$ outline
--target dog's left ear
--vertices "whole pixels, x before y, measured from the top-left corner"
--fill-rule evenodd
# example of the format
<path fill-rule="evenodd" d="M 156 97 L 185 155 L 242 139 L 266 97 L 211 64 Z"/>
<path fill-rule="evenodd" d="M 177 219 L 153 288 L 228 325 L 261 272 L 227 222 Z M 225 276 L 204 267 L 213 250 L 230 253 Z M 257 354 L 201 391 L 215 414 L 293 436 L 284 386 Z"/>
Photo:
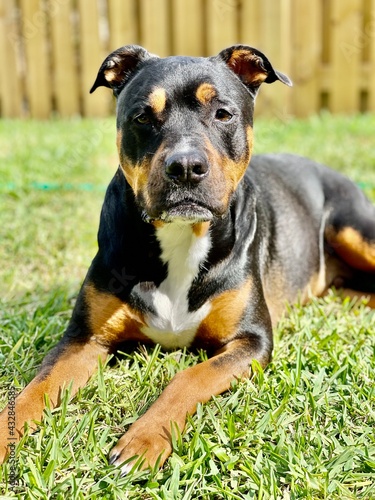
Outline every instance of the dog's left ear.
<path fill-rule="evenodd" d="M 258 50 L 249 46 L 243 45 L 235 45 L 220 52 L 217 57 L 223 60 L 227 65 L 240 79 L 245 85 L 253 90 L 257 90 L 262 83 L 272 83 L 277 80 L 289 86 L 292 86 L 292 82 L 287 76 L 280 72 L 273 69 L 272 65 L 264 54 Z"/>
<path fill-rule="evenodd" d="M 103 86 L 111 88 L 115 96 L 117 97 L 125 85 L 141 66 L 146 61 L 153 58 L 157 58 L 157 56 L 150 54 L 147 50 L 140 46 L 134 45 L 127 45 L 116 50 L 106 57 L 100 68 L 96 79 L 90 91 L 90 93 L 94 92 L 98 87 Z"/>

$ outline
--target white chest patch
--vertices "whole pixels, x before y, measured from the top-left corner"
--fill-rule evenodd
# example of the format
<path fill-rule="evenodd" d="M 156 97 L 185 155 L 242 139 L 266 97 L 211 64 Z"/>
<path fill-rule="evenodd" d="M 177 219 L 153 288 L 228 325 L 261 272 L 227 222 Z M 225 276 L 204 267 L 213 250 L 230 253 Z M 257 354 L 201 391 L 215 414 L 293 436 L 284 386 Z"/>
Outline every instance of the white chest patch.
<path fill-rule="evenodd" d="M 135 291 L 143 300 L 155 310 L 155 314 L 148 314 L 145 318 L 147 326 L 142 328 L 142 332 L 156 343 L 160 344 L 166 348 L 175 348 L 188 346 L 192 343 L 198 326 L 210 311 L 211 305 L 207 303 L 193 313 L 188 311 L 188 294 L 191 284 L 198 273 L 208 254 L 211 244 L 209 232 L 202 236 L 195 235 L 191 224 L 180 222 L 171 222 L 157 229 L 156 234 L 161 246 L 161 260 L 168 265 L 168 275 L 158 288 L 145 289 L 141 284 L 136 287 Z"/>

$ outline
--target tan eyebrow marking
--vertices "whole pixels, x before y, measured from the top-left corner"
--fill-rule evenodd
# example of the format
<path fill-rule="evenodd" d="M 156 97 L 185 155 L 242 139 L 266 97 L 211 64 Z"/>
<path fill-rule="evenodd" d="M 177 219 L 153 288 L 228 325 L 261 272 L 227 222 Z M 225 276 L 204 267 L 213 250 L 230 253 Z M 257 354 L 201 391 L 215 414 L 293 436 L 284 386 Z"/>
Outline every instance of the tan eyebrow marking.
<path fill-rule="evenodd" d="M 149 103 L 154 113 L 157 114 L 161 113 L 164 111 L 166 104 L 167 98 L 165 89 L 160 87 L 156 87 L 151 93 L 149 96 Z"/>
<path fill-rule="evenodd" d="M 204 105 L 206 105 L 210 103 L 210 102 L 217 94 L 215 87 L 211 84 L 207 82 L 200 84 L 196 91 L 196 97 L 198 101 Z"/>

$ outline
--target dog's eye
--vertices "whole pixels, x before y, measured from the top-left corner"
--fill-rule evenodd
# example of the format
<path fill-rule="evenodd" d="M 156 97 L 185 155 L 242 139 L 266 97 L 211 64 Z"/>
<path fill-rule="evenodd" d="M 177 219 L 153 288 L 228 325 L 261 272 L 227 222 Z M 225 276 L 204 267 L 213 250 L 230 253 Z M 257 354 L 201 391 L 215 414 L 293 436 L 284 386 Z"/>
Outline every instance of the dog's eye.
<path fill-rule="evenodd" d="M 142 125 L 146 125 L 150 123 L 150 119 L 148 115 L 146 113 L 142 113 L 140 114 L 134 118 L 135 123 Z"/>
<path fill-rule="evenodd" d="M 218 109 L 216 112 L 215 119 L 220 121 L 223 122 L 228 122 L 232 119 L 233 115 L 226 110 L 224 109 Z"/>

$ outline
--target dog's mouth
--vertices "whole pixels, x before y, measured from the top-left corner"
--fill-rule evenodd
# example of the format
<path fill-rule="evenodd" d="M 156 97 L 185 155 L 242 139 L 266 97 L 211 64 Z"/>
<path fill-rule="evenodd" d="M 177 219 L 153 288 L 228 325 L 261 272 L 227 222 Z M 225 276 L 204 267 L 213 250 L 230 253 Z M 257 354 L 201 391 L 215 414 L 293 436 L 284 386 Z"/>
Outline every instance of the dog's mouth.
<path fill-rule="evenodd" d="M 184 201 L 168 208 L 169 209 L 162 213 L 161 220 L 167 222 L 172 221 L 176 219 L 181 219 L 186 221 L 197 222 L 209 221 L 213 218 L 213 214 L 209 208 L 207 207 L 192 201 Z"/>
<path fill-rule="evenodd" d="M 186 199 L 177 203 L 174 203 L 162 208 L 157 214 L 145 214 L 144 218 L 148 221 L 154 221 L 173 222 L 178 220 L 191 223 L 210 221 L 213 219 L 214 215 L 213 211 L 206 205 L 200 202 L 193 200 Z"/>

